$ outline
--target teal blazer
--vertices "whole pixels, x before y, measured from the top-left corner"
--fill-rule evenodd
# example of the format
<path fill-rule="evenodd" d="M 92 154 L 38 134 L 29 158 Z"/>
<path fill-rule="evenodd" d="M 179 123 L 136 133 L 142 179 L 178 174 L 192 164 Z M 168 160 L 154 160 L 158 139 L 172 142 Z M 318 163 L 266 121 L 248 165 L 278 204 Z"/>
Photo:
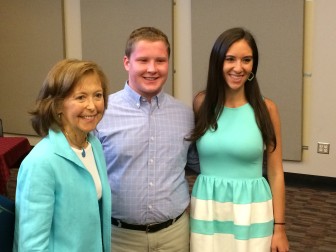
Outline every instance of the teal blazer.
<path fill-rule="evenodd" d="M 16 194 L 16 219 L 14 237 L 14 251 L 26 251 L 87 252 L 110 252 L 111 240 L 111 192 L 107 177 L 106 165 L 101 144 L 96 137 L 90 133 L 88 139 L 92 147 L 102 186 L 102 199 L 98 201 L 95 185 L 91 175 L 71 148 L 62 132 L 56 132 L 49 129 L 49 134 L 38 143 L 23 161 L 19 170 Z"/>

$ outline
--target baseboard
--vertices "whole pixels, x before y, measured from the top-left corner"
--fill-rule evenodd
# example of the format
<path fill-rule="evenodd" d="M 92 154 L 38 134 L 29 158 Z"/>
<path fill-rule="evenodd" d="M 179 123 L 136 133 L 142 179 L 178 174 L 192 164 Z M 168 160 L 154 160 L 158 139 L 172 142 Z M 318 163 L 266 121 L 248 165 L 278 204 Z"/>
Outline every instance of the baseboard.
<path fill-rule="evenodd" d="M 285 179 L 286 185 L 291 186 L 302 186 L 307 187 L 318 188 L 326 190 L 336 191 L 336 178 L 332 177 L 328 177 L 311 175 L 302 174 L 292 173 L 285 172 L 284 175 L 285 175 Z"/>

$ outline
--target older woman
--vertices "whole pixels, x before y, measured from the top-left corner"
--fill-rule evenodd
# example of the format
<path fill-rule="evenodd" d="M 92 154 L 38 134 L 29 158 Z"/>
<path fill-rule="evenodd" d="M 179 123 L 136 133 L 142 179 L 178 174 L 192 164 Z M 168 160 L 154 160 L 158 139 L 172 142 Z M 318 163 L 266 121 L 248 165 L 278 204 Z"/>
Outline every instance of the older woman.
<path fill-rule="evenodd" d="M 32 150 L 22 163 L 19 170 L 16 197 L 16 217 L 14 251 L 72 251 L 110 251 L 111 223 L 110 225 L 111 205 L 110 189 L 107 178 L 105 160 L 100 142 L 90 133 L 101 119 L 106 108 L 107 82 L 105 75 L 95 63 L 77 60 L 62 60 L 51 69 L 44 82 L 36 102 L 35 108 L 31 111 L 33 128 L 43 138 Z"/>

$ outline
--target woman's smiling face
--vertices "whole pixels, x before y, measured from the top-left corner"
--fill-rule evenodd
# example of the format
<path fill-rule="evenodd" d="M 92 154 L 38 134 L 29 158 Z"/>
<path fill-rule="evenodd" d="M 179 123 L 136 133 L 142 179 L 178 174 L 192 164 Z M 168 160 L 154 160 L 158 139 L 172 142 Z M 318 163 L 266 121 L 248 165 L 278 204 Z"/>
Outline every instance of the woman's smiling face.
<path fill-rule="evenodd" d="M 61 106 L 60 110 L 63 129 L 68 132 L 81 133 L 87 133 L 95 129 L 97 124 L 101 119 L 103 115 L 104 111 L 104 102 L 103 91 L 100 79 L 97 74 L 89 74 L 82 77 L 68 96 L 64 100 Z"/>
<path fill-rule="evenodd" d="M 239 91 L 244 89 L 244 85 L 249 76 L 252 71 L 253 65 L 253 55 L 252 50 L 246 40 L 241 39 L 230 46 L 225 57 L 223 66 L 223 70 L 224 78 L 227 83 L 227 89 L 233 91 Z"/>

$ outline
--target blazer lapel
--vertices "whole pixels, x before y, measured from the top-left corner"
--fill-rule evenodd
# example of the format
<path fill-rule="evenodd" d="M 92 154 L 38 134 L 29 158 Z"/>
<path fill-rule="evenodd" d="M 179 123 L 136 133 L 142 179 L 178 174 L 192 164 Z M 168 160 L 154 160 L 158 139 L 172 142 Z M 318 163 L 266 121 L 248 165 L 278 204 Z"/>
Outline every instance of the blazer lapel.
<path fill-rule="evenodd" d="M 84 169 L 86 169 L 81 161 L 71 147 L 67 140 L 62 131 L 57 131 L 49 130 L 49 134 L 50 140 L 53 144 L 55 154 L 61 156 L 69 161 L 74 163 L 78 166 Z"/>

